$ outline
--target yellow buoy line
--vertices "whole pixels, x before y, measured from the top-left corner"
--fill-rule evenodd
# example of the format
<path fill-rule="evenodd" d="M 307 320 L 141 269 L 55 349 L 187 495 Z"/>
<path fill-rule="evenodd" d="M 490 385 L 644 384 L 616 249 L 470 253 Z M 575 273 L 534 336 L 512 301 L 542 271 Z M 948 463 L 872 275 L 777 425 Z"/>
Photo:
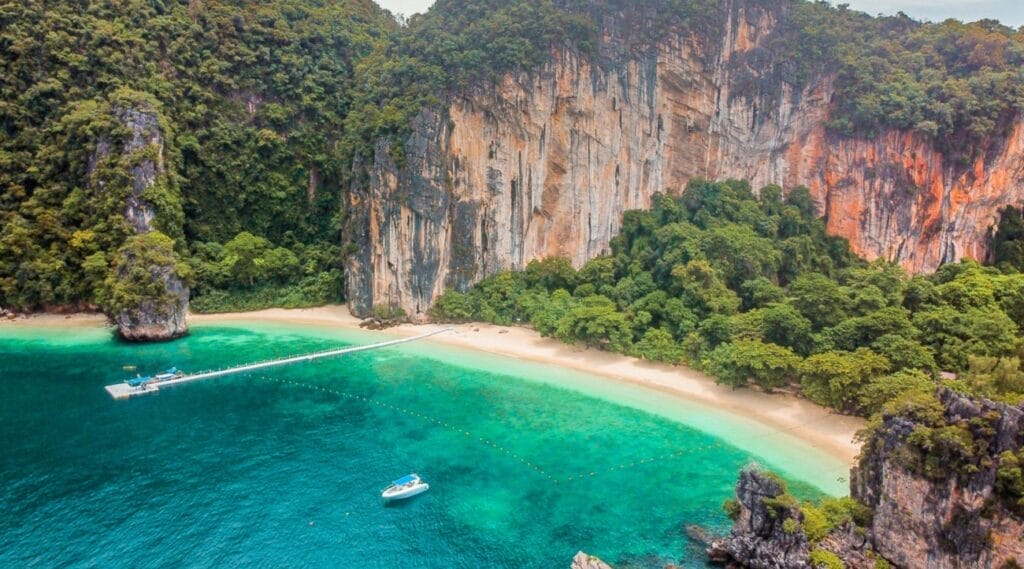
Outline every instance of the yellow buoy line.
<path fill-rule="evenodd" d="M 531 470 L 555 484 L 576 481 L 680 458 L 687 454 L 715 449 L 724 446 L 721 442 L 705 445 L 691 446 L 686 449 L 622 463 L 614 466 L 557 478 L 534 462 L 496 442 L 485 437 L 477 436 L 462 427 L 422 413 L 418 411 L 356 394 L 301 382 L 265 376 L 259 378 L 267 381 L 334 395 L 340 397 L 364 402 L 397 413 L 422 420 L 426 422 L 468 438 L 474 438 L 483 445 Z"/>

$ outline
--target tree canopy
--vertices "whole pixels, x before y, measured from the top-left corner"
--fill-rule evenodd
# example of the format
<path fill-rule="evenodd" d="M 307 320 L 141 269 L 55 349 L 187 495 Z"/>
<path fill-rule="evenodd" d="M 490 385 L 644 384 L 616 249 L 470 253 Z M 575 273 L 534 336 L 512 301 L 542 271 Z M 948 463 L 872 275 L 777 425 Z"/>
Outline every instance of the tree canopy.
<path fill-rule="evenodd" d="M 1020 378 L 1024 336 L 1019 324 L 1024 313 L 1024 275 L 1009 269 L 1005 272 L 970 261 L 944 266 L 933 275 L 909 277 L 898 265 L 881 261 L 869 263 L 854 256 L 846 242 L 826 235 L 824 225 L 805 204 L 806 190 L 794 187 L 784 198 L 771 186 L 755 194 L 746 182 L 692 180 L 680 197 L 656 196 L 651 211 L 626 211 L 609 255 L 592 260 L 576 270 L 564 258 L 533 261 L 521 272 L 507 272 L 485 279 L 465 293 L 449 290 L 433 308 L 436 318 L 529 324 L 545 335 L 655 361 L 682 363 L 707 371 L 723 383 L 737 388 L 753 384 L 769 390 L 787 386 L 800 389 L 808 398 L 846 413 L 870 415 L 909 391 L 935 391 L 942 371 L 959 375 L 958 389 L 1009 401 L 1024 399 Z M 784 262 L 786 247 L 794 239 L 806 240 L 808 255 Z M 800 221 L 790 227 L 778 222 L 785 217 Z M 727 246 L 735 238 L 745 246 Z"/>
<path fill-rule="evenodd" d="M 144 106 L 159 114 L 163 148 L 145 150 L 159 153 L 167 175 L 143 197 L 157 208 L 157 228 L 175 240 L 181 257 L 225 243 L 244 231 L 280 244 L 299 257 L 315 248 L 316 271 L 340 281 L 340 198 L 349 169 L 341 148 L 345 118 L 350 111 L 356 62 L 387 42 L 398 27 L 389 14 L 368 0 L 261 2 L 245 0 L 197 0 L 186 2 L 121 0 L 105 2 L 12 2 L 0 7 L 0 305 L 23 310 L 96 301 L 85 276 L 101 263 L 97 253 L 113 254 L 131 234 L 123 220 L 124 196 L 135 157 L 109 152 L 107 161 L 97 161 L 103 148 L 119 149 L 127 132 L 116 110 Z M 249 287 L 256 280 L 240 276 L 217 285 L 224 294 Z M 304 280 L 308 266 L 292 266 L 291 284 Z M 213 290 L 199 274 L 199 296 Z"/>

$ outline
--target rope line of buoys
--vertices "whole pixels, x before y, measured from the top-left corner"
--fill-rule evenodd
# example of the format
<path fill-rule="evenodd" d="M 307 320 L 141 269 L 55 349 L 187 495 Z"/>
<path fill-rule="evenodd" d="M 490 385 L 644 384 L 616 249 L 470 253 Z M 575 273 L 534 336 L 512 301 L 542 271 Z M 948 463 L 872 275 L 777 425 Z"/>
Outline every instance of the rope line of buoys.
<path fill-rule="evenodd" d="M 457 434 L 469 437 L 474 436 L 471 432 L 441 420 L 401 406 L 368 398 L 364 396 L 337 390 L 294 381 L 262 376 L 262 379 L 274 382 L 333 394 L 340 397 L 363 401 L 370 404 L 424 420 Z M 498 443 L 484 437 L 478 436 L 479 441 L 492 448 L 503 452 L 510 457 L 543 477 L 555 481 L 554 477 L 539 466 L 534 464 L 511 450 L 506 448 Z"/>
<path fill-rule="evenodd" d="M 477 441 L 519 463 L 555 484 L 593 478 L 612 473 L 630 470 L 660 462 L 678 459 L 684 456 L 713 450 L 727 446 L 722 440 L 711 444 L 689 446 L 684 449 L 621 463 L 607 468 L 591 470 L 560 477 L 556 477 L 537 464 L 493 440 L 477 435 Z M 453 424 L 417 411 L 357 394 L 296 381 L 265 376 L 260 377 L 265 380 L 281 384 L 332 394 L 343 398 L 362 401 L 372 405 L 422 420 L 459 435 L 474 438 L 473 433 Z M 744 437 L 745 443 L 772 436 L 773 432 Z M 728 446 L 736 447 L 735 443 Z"/>

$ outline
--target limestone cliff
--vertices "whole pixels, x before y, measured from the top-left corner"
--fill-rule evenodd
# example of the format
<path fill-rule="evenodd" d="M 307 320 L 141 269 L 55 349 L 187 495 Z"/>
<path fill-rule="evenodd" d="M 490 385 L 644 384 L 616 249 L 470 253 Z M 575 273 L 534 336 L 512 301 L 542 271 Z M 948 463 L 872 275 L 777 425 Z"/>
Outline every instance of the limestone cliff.
<path fill-rule="evenodd" d="M 358 314 L 377 304 L 392 304 L 420 316 L 446 287 L 460 288 L 502 269 L 522 267 L 532 259 L 554 255 L 569 257 L 577 265 L 606 251 L 626 209 L 647 207 L 654 192 L 679 193 L 690 178 L 749 178 L 755 188 L 770 183 L 809 186 L 833 233 L 849 238 L 858 253 L 897 260 L 913 271 L 929 270 L 946 261 L 985 255 L 985 237 L 999 206 L 1024 201 L 1024 121 L 1017 120 L 1008 139 L 996 141 L 969 167 L 950 163 L 919 134 L 891 131 L 872 139 L 840 138 L 827 130 L 833 88 L 830 76 L 816 76 L 801 85 L 788 84 L 757 64 L 757 54 L 768 48 L 778 16 L 758 2 L 731 1 L 723 30 L 671 34 L 653 49 L 633 49 L 618 35 L 620 23 L 607 18 L 599 63 L 567 48 L 553 50 L 546 66 L 448 96 L 444 107 L 425 110 L 414 123 L 401 167 L 390 159 L 387 140 L 379 142 L 373 164 L 356 163 L 360 174 L 349 195 L 355 218 L 347 230 L 360 251 L 349 259 L 347 297 Z"/>
<path fill-rule="evenodd" d="M 779 480 L 753 467 L 748 467 L 742 471 L 736 487 L 736 499 L 739 510 L 734 522 L 733 529 L 729 535 L 712 543 L 708 550 L 708 554 L 712 561 L 734 567 L 749 567 L 755 569 L 794 569 L 809 568 L 809 543 L 803 531 L 787 528 L 787 521 L 797 527 L 802 517 L 797 505 L 776 502 L 779 497 L 785 495 L 785 488 Z"/>
<path fill-rule="evenodd" d="M 106 136 L 98 142 L 89 164 L 89 180 L 96 191 L 110 194 L 124 203 L 122 212 L 130 234 L 144 235 L 157 230 L 157 211 L 149 196 L 151 192 L 171 190 L 165 155 L 165 135 L 158 112 L 149 102 L 120 100 L 112 103 L 109 109 L 120 136 Z M 179 337 L 188 332 L 186 318 L 190 290 L 174 264 L 175 253 L 171 249 L 166 257 L 166 262 L 158 267 L 142 263 L 137 255 L 123 254 L 112 276 L 117 281 L 125 281 L 134 270 L 136 276 L 147 275 L 144 285 L 150 294 L 138 296 L 138 301 L 129 306 L 120 306 L 108 312 L 122 338 L 131 341 L 160 341 Z M 111 143 L 111 139 L 119 141 L 119 146 Z"/>
<path fill-rule="evenodd" d="M 921 422 L 912 417 L 888 416 L 865 445 L 865 451 L 851 477 L 852 495 L 875 509 L 870 532 L 876 551 L 899 567 L 907 569 L 947 569 L 974 567 L 998 568 L 1024 565 L 1024 520 L 998 493 L 998 473 L 1004 452 L 1019 453 L 1024 443 L 1024 405 L 1011 406 L 982 399 L 972 399 L 944 389 L 940 394 L 945 424 L 962 426 L 962 432 L 982 450 L 964 465 L 958 466 L 944 462 L 941 467 L 942 477 L 913 468 L 914 439 L 921 437 Z"/>
<path fill-rule="evenodd" d="M 713 561 L 736 567 L 808 567 L 813 551 L 830 551 L 850 569 L 872 569 L 886 564 L 905 569 L 1007 569 L 1024 565 L 1024 524 L 1020 466 L 1024 452 L 1024 405 L 1013 406 L 969 397 L 942 388 L 936 400 L 904 406 L 896 413 L 885 415 L 869 435 L 851 479 L 851 495 L 871 509 L 870 523 L 862 528 L 846 520 L 810 546 L 799 522 L 806 521 L 796 504 L 778 499 L 784 490 L 780 482 L 752 468 L 744 470 L 736 487 L 738 512 L 731 534 L 713 543 L 707 552 Z"/>

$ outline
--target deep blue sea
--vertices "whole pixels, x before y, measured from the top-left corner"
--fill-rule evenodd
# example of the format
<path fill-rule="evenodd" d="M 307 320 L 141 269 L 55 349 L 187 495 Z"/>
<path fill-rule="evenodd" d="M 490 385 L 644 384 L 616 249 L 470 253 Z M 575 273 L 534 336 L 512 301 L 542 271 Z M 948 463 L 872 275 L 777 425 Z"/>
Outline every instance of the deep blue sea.
<path fill-rule="evenodd" d="M 660 568 L 669 562 L 704 567 L 702 548 L 688 541 L 683 527 L 693 523 L 719 533 L 730 525 L 720 506 L 731 494 L 739 469 L 753 458 L 782 472 L 801 496 L 841 492 L 841 484 L 830 478 L 841 465 L 758 431 L 756 426 L 680 401 L 553 367 L 421 343 L 179 386 L 127 401 L 112 401 L 102 386 L 171 366 L 199 370 L 387 338 L 374 333 L 245 322 L 194 327 L 190 336 L 167 344 L 133 345 L 116 342 L 107 329 L 0 328 L 0 567 L 339 567 L 362 568 L 567 568 L 577 549 L 598 555 L 619 568 Z M 390 480 L 415 471 L 431 484 L 431 491 L 407 502 L 384 506 L 378 493 Z"/>

